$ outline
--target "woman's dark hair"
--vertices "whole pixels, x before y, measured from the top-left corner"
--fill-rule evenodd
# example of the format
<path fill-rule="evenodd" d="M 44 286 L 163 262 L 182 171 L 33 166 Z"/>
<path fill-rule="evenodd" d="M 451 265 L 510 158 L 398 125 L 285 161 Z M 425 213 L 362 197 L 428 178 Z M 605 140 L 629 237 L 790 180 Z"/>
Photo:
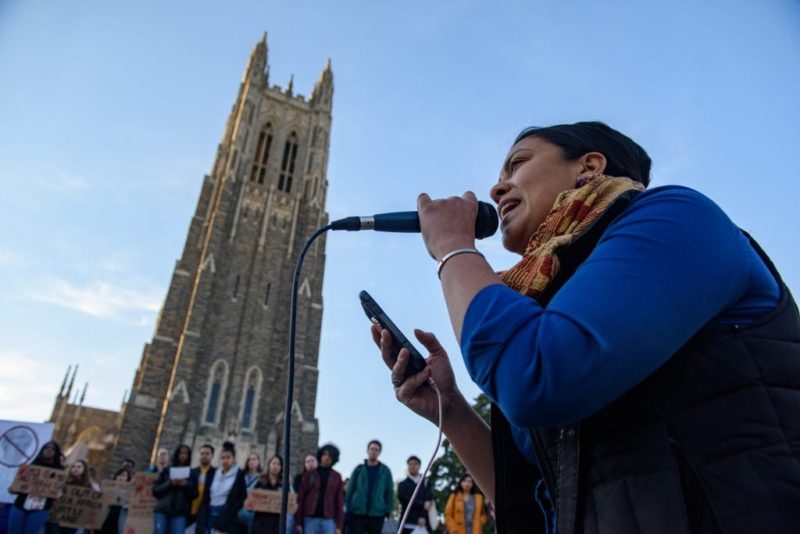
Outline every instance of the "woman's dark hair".
<path fill-rule="evenodd" d="M 373 440 L 370 440 L 367 446 L 367 450 L 368 450 L 370 446 L 374 444 L 378 446 L 381 451 L 382 451 L 382 444 L 379 440 L 375 439 L 371 439 Z"/>
<path fill-rule="evenodd" d="M 127 469 L 123 468 L 124 469 L 120 469 L 114 474 L 113 479 L 114 481 L 121 474 L 125 474 L 126 476 L 127 482 L 129 482 L 132 480 L 132 476 L 131 472 Z"/>
<path fill-rule="evenodd" d="M 513 144 L 529 136 L 536 136 L 559 147 L 566 160 L 575 160 L 589 152 L 600 152 L 606 157 L 607 165 L 604 174 L 615 176 L 624 176 L 648 186 L 650 181 L 651 159 L 643 148 L 627 136 L 603 123 L 595 121 L 539 127 L 529 127 L 520 132 Z"/>
<path fill-rule="evenodd" d="M 277 477 L 277 485 L 282 485 L 282 479 L 284 463 L 283 459 L 281 455 L 276 454 L 270 458 L 266 465 L 266 467 L 260 477 L 262 483 L 269 483 L 269 474 L 270 476 L 269 466 L 274 459 L 276 459 L 280 462 L 281 470 Z"/>
<path fill-rule="evenodd" d="M 182 444 L 177 447 L 174 452 L 172 458 L 171 466 L 190 466 L 192 453 L 191 449 L 188 445 Z M 181 464 L 179 459 L 180 453 L 184 448 L 187 452 L 188 459 L 185 464 Z"/>
<path fill-rule="evenodd" d="M 79 463 L 83 465 L 83 474 L 78 478 L 74 477 L 71 473 L 72 466 L 70 466 L 70 471 L 67 477 L 66 483 L 72 485 L 87 487 L 91 487 L 91 479 L 89 471 L 89 467 L 86 461 L 82 460 L 76 460 L 72 465 L 78 464 Z"/>
<path fill-rule="evenodd" d="M 32 462 L 33 465 L 37 465 L 59 469 L 63 469 L 63 465 L 61 460 L 62 452 L 59 444 L 54 441 L 49 441 L 44 444 Z M 43 453 L 48 446 L 53 447 L 53 457 L 49 461 L 44 458 Z"/>
<path fill-rule="evenodd" d="M 236 454 L 235 445 L 231 442 L 227 441 L 223 443 L 222 448 L 222 452 L 228 452 L 235 458 Z"/>
<path fill-rule="evenodd" d="M 327 452 L 330 457 L 332 461 L 332 465 L 335 465 L 339 460 L 340 452 L 338 448 L 331 443 L 327 443 L 319 448 L 317 452 L 317 458 L 318 462 L 321 462 L 321 458 L 323 454 Z"/>
<path fill-rule="evenodd" d="M 466 473 L 461 476 L 456 487 L 455 492 L 459 493 L 463 492 L 461 485 L 463 481 L 467 478 L 472 479 L 473 483 L 470 494 L 475 494 L 477 490 L 476 483 L 475 485 L 474 477 L 470 473 Z"/>

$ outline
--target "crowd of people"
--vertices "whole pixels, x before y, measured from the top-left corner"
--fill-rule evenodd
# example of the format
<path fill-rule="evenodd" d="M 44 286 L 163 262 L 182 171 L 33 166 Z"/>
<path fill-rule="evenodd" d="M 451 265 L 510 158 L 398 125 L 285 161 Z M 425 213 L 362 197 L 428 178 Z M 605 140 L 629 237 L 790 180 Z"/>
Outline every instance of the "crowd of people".
<path fill-rule="evenodd" d="M 259 454 L 252 451 L 239 467 L 234 444 L 226 441 L 218 455 L 212 444 L 201 445 L 196 466 L 192 466 L 192 449 L 187 445 L 180 445 L 171 453 L 166 449 L 158 449 L 155 463 L 144 470 L 156 476 L 151 490 L 156 502 L 153 512 L 153 534 L 208 534 L 213 533 L 250 534 L 276 534 L 281 530 L 279 513 L 259 511 L 247 500 L 248 493 L 255 489 L 282 491 L 284 462 L 280 455 L 275 455 L 264 465 Z M 438 521 L 430 485 L 426 480 L 413 495 L 421 478 L 419 457 L 412 455 L 407 459 L 407 477 L 396 485 L 390 468 L 378 460 L 383 448 L 379 440 L 370 440 L 365 461 L 356 466 L 347 479 L 333 467 L 339 462 L 340 450 L 330 442 L 305 456 L 302 471 L 293 477 L 290 490 L 296 503 L 296 511 L 287 517 L 286 534 L 381 534 L 384 524 L 399 504 L 400 517 L 407 516 L 404 528 L 405 534 L 426 534 L 434 530 Z M 471 476 L 467 474 L 461 479 L 448 500 L 445 512 L 445 530 L 450 534 L 473 534 L 481 532 L 489 517 L 486 504 Z M 82 529 L 61 526 L 48 520 L 54 499 L 18 492 L 10 514 L 8 530 L 9 534 L 83 534 Z M 66 484 L 102 490 L 85 460 L 76 460 L 68 466 L 58 444 L 51 441 L 44 445 L 32 465 L 67 470 Z M 119 534 L 126 531 L 127 505 L 121 503 L 109 506 L 99 534 Z M 118 482 L 132 482 L 136 463 L 126 458 L 112 479 Z"/>

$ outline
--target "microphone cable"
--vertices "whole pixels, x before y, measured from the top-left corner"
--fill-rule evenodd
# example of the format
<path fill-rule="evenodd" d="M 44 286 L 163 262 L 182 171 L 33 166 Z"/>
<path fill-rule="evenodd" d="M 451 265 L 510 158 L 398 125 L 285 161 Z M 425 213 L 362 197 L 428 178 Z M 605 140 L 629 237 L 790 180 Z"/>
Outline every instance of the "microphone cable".
<path fill-rule="evenodd" d="M 443 418 L 442 401 L 441 392 L 431 376 L 427 381 L 432 387 L 437 395 L 438 407 L 438 432 L 437 443 L 430 458 L 428 463 L 417 484 L 399 524 L 397 534 L 402 534 L 403 529 L 415 499 L 425 481 L 435 459 L 442 442 L 443 432 Z"/>
<path fill-rule="evenodd" d="M 331 229 L 342 229 L 335 226 L 338 221 L 334 222 L 318 229 L 311 235 L 302 248 L 297 260 L 293 277 L 290 319 L 288 367 L 287 389 L 284 416 L 284 467 L 282 476 L 281 501 L 279 525 L 279 532 L 286 533 L 286 528 L 291 470 L 291 413 L 293 401 L 293 397 L 295 366 L 295 347 L 298 291 L 302 267 L 305 256 L 310 247 L 319 236 Z M 435 459 L 443 438 L 443 420 L 441 392 L 433 379 L 429 377 L 428 382 L 436 392 L 438 403 L 438 433 L 437 444 L 419 481 L 399 525 L 398 534 L 402 534 L 402 530 L 410 511 L 412 505 Z"/>
<path fill-rule="evenodd" d="M 288 368 L 287 389 L 284 416 L 284 464 L 282 486 L 282 493 L 279 526 L 279 532 L 285 533 L 287 517 L 291 467 L 291 413 L 293 401 L 293 394 L 295 367 L 295 348 L 298 288 L 304 257 L 316 238 L 332 228 L 331 223 L 316 230 L 305 243 L 298 257 L 293 277 L 290 322 Z"/>

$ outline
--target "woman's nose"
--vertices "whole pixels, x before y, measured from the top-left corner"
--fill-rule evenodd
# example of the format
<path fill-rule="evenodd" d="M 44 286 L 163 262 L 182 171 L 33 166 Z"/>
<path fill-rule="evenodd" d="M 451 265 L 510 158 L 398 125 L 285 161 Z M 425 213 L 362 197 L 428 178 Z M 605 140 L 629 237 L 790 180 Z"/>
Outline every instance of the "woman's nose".
<path fill-rule="evenodd" d="M 492 199 L 495 203 L 498 203 L 502 197 L 504 195 L 508 192 L 509 188 L 507 184 L 501 181 L 496 184 L 490 189 L 490 195 Z"/>

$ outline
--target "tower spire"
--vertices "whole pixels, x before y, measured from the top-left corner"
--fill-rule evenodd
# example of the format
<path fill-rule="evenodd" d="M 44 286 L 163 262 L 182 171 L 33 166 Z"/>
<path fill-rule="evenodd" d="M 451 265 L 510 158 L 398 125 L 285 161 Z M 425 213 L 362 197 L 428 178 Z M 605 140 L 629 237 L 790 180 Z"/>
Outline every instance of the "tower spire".
<path fill-rule="evenodd" d="M 330 58 L 328 58 L 318 80 L 315 84 L 312 94 L 311 101 L 312 106 L 325 109 L 330 110 L 332 101 L 333 89 L 333 78 L 332 63 Z"/>
<path fill-rule="evenodd" d="M 261 39 L 257 42 L 252 51 L 245 70 L 242 82 L 249 80 L 266 82 L 267 78 L 268 56 L 267 33 L 264 32 Z"/>
<path fill-rule="evenodd" d="M 72 391 L 75 380 L 79 366 L 79 365 L 76 364 L 75 368 L 74 368 L 72 376 L 69 383 L 68 388 L 65 394 L 65 397 L 69 397 Z"/>
<path fill-rule="evenodd" d="M 79 404 L 82 406 L 84 402 L 86 394 L 88 387 L 88 382 L 86 382 L 84 386 L 83 391 L 80 398 Z"/>
<path fill-rule="evenodd" d="M 69 376 L 71 369 L 72 365 L 69 365 L 62 382 L 58 396 L 61 397 L 64 395 L 65 387 L 66 387 Z"/>

